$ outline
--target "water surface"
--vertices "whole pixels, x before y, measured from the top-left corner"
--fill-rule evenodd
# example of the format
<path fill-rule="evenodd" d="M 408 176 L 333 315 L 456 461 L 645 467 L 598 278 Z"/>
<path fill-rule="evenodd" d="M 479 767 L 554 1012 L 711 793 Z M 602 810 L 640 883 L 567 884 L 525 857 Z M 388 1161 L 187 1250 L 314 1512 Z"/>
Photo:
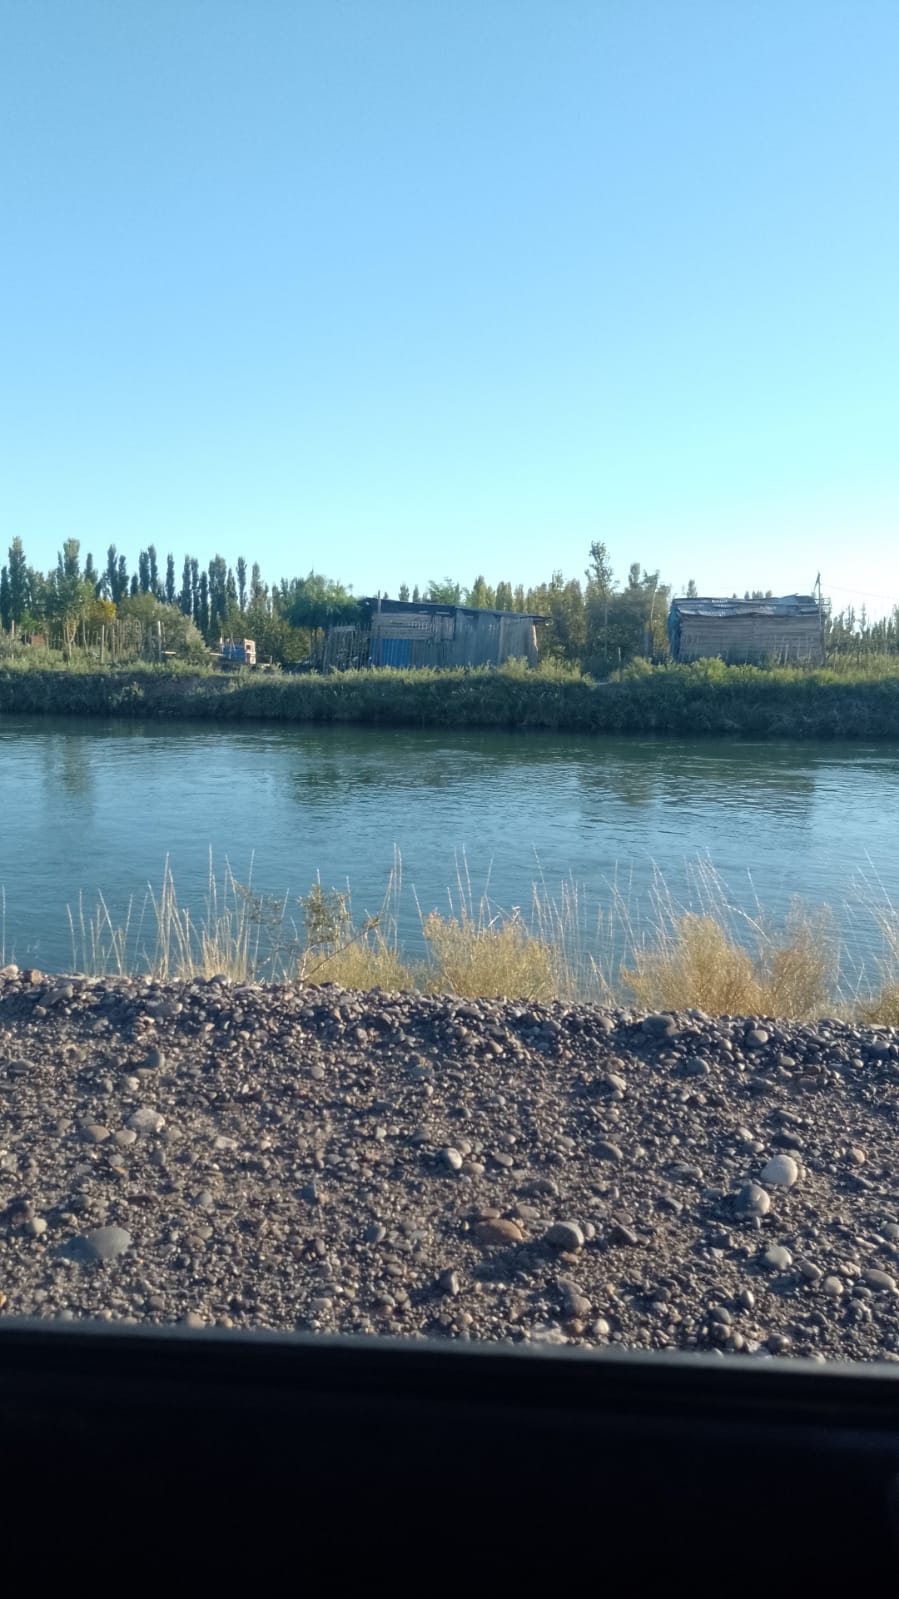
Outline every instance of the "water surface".
<path fill-rule="evenodd" d="M 325 886 L 351 884 L 356 910 L 377 910 L 397 847 L 403 862 L 402 936 L 408 948 L 420 947 L 419 910 L 444 906 L 462 858 L 477 893 L 487 883 L 497 904 L 528 906 L 535 876 L 554 893 L 565 880 L 578 883 L 588 922 L 610 902 L 612 880 L 628 899 L 637 922 L 649 916 L 648 892 L 656 869 L 683 903 L 697 903 L 692 861 L 708 859 L 723 877 L 735 901 L 782 917 L 794 896 L 834 906 L 846 939 L 856 954 L 873 948 L 870 923 L 858 910 L 858 875 L 879 876 L 883 891 L 899 902 L 899 865 L 896 848 L 899 747 L 517 734 L 338 728 L 251 727 L 0 718 L 0 884 L 5 894 L 4 957 L 57 970 L 74 964 L 66 908 L 101 891 L 115 917 L 159 879 L 168 856 L 182 901 L 202 904 L 210 855 L 263 892 L 303 894 L 318 872 Z"/>

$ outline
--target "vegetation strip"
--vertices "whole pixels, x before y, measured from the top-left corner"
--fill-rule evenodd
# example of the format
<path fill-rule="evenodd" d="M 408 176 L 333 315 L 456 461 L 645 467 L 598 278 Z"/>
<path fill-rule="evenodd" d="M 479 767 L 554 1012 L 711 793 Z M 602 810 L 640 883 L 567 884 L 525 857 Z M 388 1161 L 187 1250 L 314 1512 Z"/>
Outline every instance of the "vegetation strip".
<path fill-rule="evenodd" d="M 498 670 L 418 671 L 365 670 L 327 675 L 271 676 L 242 672 L 227 676 L 185 667 L 179 670 L 136 666 L 121 671 L 40 668 L 18 658 L 0 667 L 0 713 L 15 715 L 45 714 L 170 719 L 334 723 L 558 732 L 820 739 L 899 739 L 899 673 L 877 676 L 820 671 L 727 667 L 718 662 L 628 670 L 616 681 L 600 684 L 558 668 L 529 671 L 515 664 Z"/>

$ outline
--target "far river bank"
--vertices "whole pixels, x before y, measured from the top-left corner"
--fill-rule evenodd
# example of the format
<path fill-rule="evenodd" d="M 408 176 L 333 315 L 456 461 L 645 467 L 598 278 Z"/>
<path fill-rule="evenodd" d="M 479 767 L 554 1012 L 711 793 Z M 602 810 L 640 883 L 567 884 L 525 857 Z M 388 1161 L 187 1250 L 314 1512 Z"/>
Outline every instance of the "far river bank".
<path fill-rule="evenodd" d="M 619 682 L 597 682 L 547 671 L 363 671 L 327 675 L 223 674 L 142 667 L 114 670 L 24 669 L 20 666 L 0 670 L 0 714 L 117 717 L 154 720 L 188 719 L 224 723 L 263 722 L 613 734 L 812 740 L 899 739 L 899 676 L 845 677 L 833 673 L 730 668 L 713 661 L 690 668 L 649 670 Z"/>

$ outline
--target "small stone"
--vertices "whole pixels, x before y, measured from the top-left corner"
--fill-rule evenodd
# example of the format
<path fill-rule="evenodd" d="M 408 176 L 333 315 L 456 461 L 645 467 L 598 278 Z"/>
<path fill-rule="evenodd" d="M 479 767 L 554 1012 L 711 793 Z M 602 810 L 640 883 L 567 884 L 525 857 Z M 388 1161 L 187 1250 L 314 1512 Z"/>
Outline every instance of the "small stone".
<path fill-rule="evenodd" d="M 755 1296 L 749 1288 L 743 1288 L 737 1296 L 737 1302 L 742 1309 L 747 1310 L 752 1310 L 755 1305 Z"/>
<path fill-rule="evenodd" d="M 440 1151 L 440 1159 L 443 1165 L 452 1172 L 458 1172 L 462 1167 L 464 1162 L 464 1158 L 460 1151 L 453 1147 L 446 1147 Z"/>
<path fill-rule="evenodd" d="M 96 1145 L 108 1140 L 111 1136 L 110 1129 L 100 1124 L 90 1123 L 81 1127 L 80 1136 L 84 1142 Z"/>
<path fill-rule="evenodd" d="M 127 1127 L 140 1135 L 150 1135 L 158 1133 L 165 1125 L 165 1117 L 154 1109 L 147 1107 L 141 1107 L 128 1118 Z"/>
<path fill-rule="evenodd" d="M 603 1317 L 599 1317 L 593 1322 L 591 1330 L 592 1335 L 598 1339 L 608 1339 L 611 1332 L 611 1327 L 607 1320 Z"/>
<path fill-rule="evenodd" d="M 766 1346 L 772 1355 L 784 1355 L 790 1352 L 791 1345 L 791 1341 L 788 1336 L 781 1334 L 771 1334 L 766 1341 Z"/>
<path fill-rule="evenodd" d="M 762 1182 L 772 1186 L 789 1188 L 793 1186 L 799 1177 L 799 1168 L 796 1162 L 789 1154 L 778 1154 L 770 1159 L 763 1168 L 760 1174 Z"/>
<path fill-rule="evenodd" d="M 612 1227 L 609 1236 L 611 1244 L 635 1247 L 639 1241 L 638 1235 L 631 1228 L 620 1222 L 615 1222 Z"/>
<path fill-rule="evenodd" d="M 793 1263 L 793 1258 L 789 1250 L 784 1246 L 772 1244 L 763 1252 L 762 1259 L 763 1264 L 774 1271 L 787 1271 Z"/>
<path fill-rule="evenodd" d="M 182 1324 L 188 1327 L 196 1329 L 205 1326 L 203 1317 L 197 1311 L 189 1311 L 182 1317 Z"/>
<path fill-rule="evenodd" d="M 100 1226 L 89 1232 L 81 1239 L 77 1241 L 89 1258 L 98 1261 L 109 1261 L 115 1259 L 131 1247 L 133 1241 L 131 1235 L 127 1230 L 115 1225 Z"/>
<path fill-rule="evenodd" d="M 560 1278 L 557 1285 L 561 1300 L 563 1313 L 566 1319 L 575 1319 L 583 1321 L 588 1317 L 592 1309 L 591 1301 L 581 1291 L 578 1285 L 569 1279 Z"/>
<path fill-rule="evenodd" d="M 619 1146 L 613 1143 L 603 1140 L 599 1140 L 595 1147 L 595 1153 L 598 1159 L 607 1161 L 618 1162 L 623 1160 L 623 1153 Z"/>
<path fill-rule="evenodd" d="M 642 1020 L 642 1031 L 649 1036 L 663 1038 L 673 1036 L 677 1030 L 676 1022 L 670 1014 L 666 1013 L 649 1014 Z"/>
<path fill-rule="evenodd" d="M 437 1280 L 438 1290 L 443 1294 L 450 1297 L 456 1297 L 461 1290 L 461 1280 L 458 1272 L 448 1267 L 440 1273 Z"/>
<path fill-rule="evenodd" d="M 821 1283 L 822 1292 L 829 1297 L 836 1298 L 840 1297 L 844 1291 L 844 1285 L 840 1277 L 832 1274 L 825 1276 L 822 1285 Z"/>
<path fill-rule="evenodd" d="M 368 1226 L 363 1233 L 363 1242 L 370 1244 L 379 1244 L 387 1237 L 387 1230 L 385 1226 L 381 1224 L 375 1223 Z"/>
<path fill-rule="evenodd" d="M 821 1281 L 823 1274 L 822 1268 L 812 1262 L 804 1259 L 797 1262 L 797 1269 L 804 1280 L 814 1285 Z"/>
<path fill-rule="evenodd" d="M 482 1221 L 475 1226 L 474 1234 L 478 1242 L 489 1245 L 506 1245 L 524 1242 L 524 1235 L 519 1226 L 513 1221 L 502 1218 L 495 1218 Z"/>
<path fill-rule="evenodd" d="M 769 1034 L 765 1028 L 757 1027 L 752 1029 L 746 1034 L 745 1041 L 746 1046 L 751 1049 L 760 1049 L 767 1045 L 769 1041 Z"/>
<path fill-rule="evenodd" d="M 750 1181 L 741 1188 L 735 1198 L 735 1208 L 739 1214 L 751 1216 L 761 1216 L 767 1214 L 770 1209 L 770 1198 L 765 1189 L 755 1182 Z"/>
<path fill-rule="evenodd" d="M 114 1141 L 117 1146 L 122 1149 L 131 1147 L 137 1140 L 137 1134 L 133 1129 L 125 1128 L 117 1131 L 114 1135 Z"/>
<path fill-rule="evenodd" d="M 617 1094 L 623 1096 L 627 1091 L 627 1083 L 625 1078 L 617 1073 L 609 1072 L 602 1075 L 599 1081 L 604 1087 Z"/>
<path fill-rule="evenodd" d="M 582 1229 L 578 1223 L 571 1221 L 560 1221 L 551 1225 L 545 1235 L 545 1241 L 554 1247 L 564 1251 L 574 1252 L 582 1248 L 585 1240 Z"/>
<path fill-rule="evenodd" d="M 149 1050 L 144 1063 L 145 1067 L 150 1070 L 161 1070 L 165 1065 L 165 1054 L 160 1048 L 154 1047 Z"/>
<path fill-rule="evenodd" d="M 25 1230 L 31 1237 L 41 1237 L 46 1233 L 48 1226 L 46 1219 L 40 1216 L 33 1216 L 25 1224 Z"/>
<path fill-rule="evenodd" d="M 888 1273 L 879 1269 L 871 1268 L 864 1272 L 862 1278 L 863 1283 L 879 1292 L 897 1293 L 896 1279 Z"/>

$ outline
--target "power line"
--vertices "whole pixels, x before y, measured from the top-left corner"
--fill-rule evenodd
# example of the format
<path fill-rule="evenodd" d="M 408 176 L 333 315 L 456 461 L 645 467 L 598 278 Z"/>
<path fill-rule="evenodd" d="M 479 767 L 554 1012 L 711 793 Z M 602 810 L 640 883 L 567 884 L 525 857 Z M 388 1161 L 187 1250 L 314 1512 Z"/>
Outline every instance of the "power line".
<path fill-rule="evenodd" d="M 888 602 L 893 605 L 899 605 L 899 600 L 898 596 L 881 594 L 870 591 L 862 591 L 829 582 L 824 576 L 820 578 L 822 586 L 840 593 L 852 594 L 864 598 L 872 598 Z"/>

